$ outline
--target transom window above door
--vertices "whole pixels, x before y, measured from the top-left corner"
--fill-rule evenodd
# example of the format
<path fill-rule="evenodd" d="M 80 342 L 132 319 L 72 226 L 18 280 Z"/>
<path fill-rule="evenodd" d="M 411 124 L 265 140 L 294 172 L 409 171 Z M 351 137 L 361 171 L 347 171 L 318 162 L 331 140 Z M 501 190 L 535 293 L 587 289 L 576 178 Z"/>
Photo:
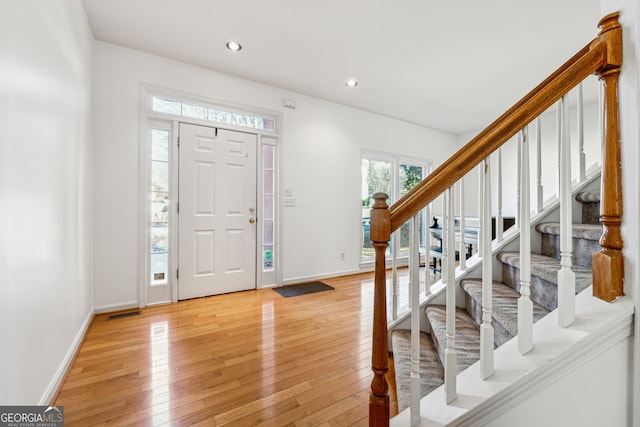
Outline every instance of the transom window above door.
<path fill-rule="evenodd" d="M 276 132 L 276 118 L 271 116 L 254 114 L 220 106 L 212 105 L 190 103 L 167 97 L 151 96 L 151 109 L 153 112 L 188 118 L 210 121 L 211 122 L 231 125 L 272 132 Z"/>

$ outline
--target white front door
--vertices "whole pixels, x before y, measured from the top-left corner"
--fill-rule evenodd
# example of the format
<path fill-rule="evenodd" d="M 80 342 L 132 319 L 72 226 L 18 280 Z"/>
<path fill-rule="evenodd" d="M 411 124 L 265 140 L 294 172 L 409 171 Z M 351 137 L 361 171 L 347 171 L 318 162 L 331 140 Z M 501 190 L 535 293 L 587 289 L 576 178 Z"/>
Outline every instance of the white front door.
<path fill-rule="evenodd" d="M 178 300 L 256 288 L 256 165 L 257 135 L 181 123 L 179 131 L 179 193 L 178 266 L 179 270 L 178 287 Z"/>

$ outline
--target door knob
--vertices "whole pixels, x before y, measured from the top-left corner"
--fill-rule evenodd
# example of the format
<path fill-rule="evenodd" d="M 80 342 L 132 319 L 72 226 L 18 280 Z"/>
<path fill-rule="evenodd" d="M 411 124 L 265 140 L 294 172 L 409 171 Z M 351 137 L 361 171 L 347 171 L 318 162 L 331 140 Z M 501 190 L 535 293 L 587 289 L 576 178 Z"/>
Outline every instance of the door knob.
<path fill-rule="evenodd" d="M 249 221 L 249 223 L 254 224 L 256 221 L 256 219 L 254 218 L 250 218 Z"/>

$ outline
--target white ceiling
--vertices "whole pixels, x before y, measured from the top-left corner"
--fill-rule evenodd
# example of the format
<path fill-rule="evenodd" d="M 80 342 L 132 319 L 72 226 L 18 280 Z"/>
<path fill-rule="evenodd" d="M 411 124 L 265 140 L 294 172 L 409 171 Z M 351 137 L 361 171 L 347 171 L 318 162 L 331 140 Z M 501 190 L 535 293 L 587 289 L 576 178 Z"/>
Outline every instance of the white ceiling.
<path fill-rule="evenodd" d="M 292 0 L 82 0 L 96 39 L 136 49 L 350 106 L 457 134 L 482 129 L 596 36 L 600 10 L 599 0 L 330 0 L 314 1 Z M 243 51 L 234 53 L 225 49 L 225 42 L 233 39 L 242 43 Z M 360 83 L 356 88 L 347 88 L 344 81 L 353 77 Z"/>

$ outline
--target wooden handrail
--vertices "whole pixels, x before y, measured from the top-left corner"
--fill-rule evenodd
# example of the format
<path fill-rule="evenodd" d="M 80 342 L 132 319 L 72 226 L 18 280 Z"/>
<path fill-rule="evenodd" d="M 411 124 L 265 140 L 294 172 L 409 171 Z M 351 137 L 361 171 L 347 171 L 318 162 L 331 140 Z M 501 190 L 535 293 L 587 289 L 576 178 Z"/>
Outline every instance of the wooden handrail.
<path fill-rule="evenodd" d="M 459 180 L 493 152 L 505 143 L 530 122 L 545 111 L 588 76 L 601 70 L 608 70 L 611 64 L 606 61 L 612 56 L 607 53 L 610 43 L 604 32 L 552 74 L 544 81 L 463 147 L 390 207 L 391 221 L 391 232 L 395 231 L 416 213 L 434 200 L 445 190 Z M 613 19 L 616 19 L 618 14 L 613 14 Z"/>
<path fill-rule="evenodd" d="M 604 17 L 599 23 L 600 32 L 598 36 L 511 108 L 491 124 L 388 209 L 386 203 L 387 195 L 380 193 L 373 195 L 376 201 L 371 212 L 371 238 L 376 254 L 375 288 L 372 361 L 374 376 L 371 386 L 369 426 L 388 425 L 388 387 L 385 376 L 388 368 L 385 253 L 391 234 L 422 209 L 462 178 L 482 161 L 591 74 L 598 74 L 604 85 L 604 110 L 601 220 L 604 230 L 600 243 L 604 250 L 593 255 L 594 277 L 594 295 L 611 302 L 622 294 L 623 260 L 620 227 L 622 220 L 622 205 L 618 116 L 617 83 L 622 61 L 622 29 L 618 21 L 619 13 L 613 13 Z"/>

